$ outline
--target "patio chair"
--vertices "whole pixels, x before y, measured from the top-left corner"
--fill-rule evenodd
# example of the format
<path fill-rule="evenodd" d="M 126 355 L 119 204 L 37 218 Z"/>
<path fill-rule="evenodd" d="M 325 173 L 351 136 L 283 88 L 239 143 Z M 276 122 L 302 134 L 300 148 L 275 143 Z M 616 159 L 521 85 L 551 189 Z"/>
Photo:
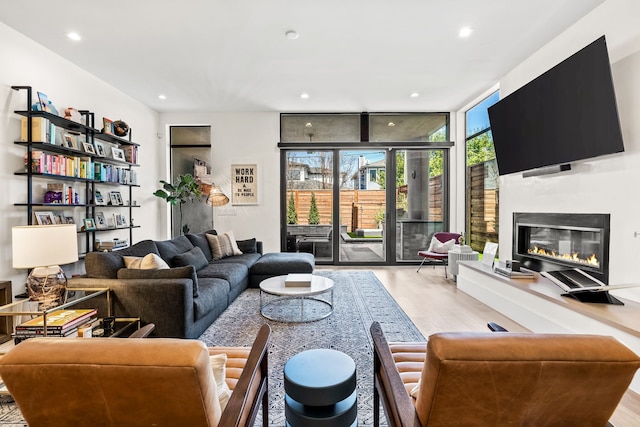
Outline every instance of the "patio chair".
<path fill-rule="evenodd" d="M 417 270 L 418 273 L 427 259 L 431 260 L 435 262 L 433 265 L 434 269 L 436 264 L 441 264 L 444 266 L 445 278 L 447 278 L 448 252 L 449 248 L 438 245 L 438 242 L 444 244 L 452 240 L 457 243 L 462 234 L 457 233 L 446 232 L 436 232 L 433 236 L 432 241 L 428 249 L 418 252 L 418 256 L 423 258 L 421 263 Z M 438 241 L 434 243 L 434 239 Z"/>

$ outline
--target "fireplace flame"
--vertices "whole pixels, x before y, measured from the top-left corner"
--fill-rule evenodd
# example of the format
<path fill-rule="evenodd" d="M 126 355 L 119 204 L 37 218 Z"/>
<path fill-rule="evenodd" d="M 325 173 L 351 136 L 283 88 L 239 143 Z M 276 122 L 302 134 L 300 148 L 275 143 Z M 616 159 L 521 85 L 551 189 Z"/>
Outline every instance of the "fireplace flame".
<path fill-rule="evenodd" d="M 547 250 L 534 245 L 533 249 L 529 248 L 528 253 L 561 260 L 590 266 L 599 267 L 600 263 L 595 254 L 593 254 L 587 258 L 580 258 L 578 253 L 570 253 L 559 254 L 554 250 Z"/>

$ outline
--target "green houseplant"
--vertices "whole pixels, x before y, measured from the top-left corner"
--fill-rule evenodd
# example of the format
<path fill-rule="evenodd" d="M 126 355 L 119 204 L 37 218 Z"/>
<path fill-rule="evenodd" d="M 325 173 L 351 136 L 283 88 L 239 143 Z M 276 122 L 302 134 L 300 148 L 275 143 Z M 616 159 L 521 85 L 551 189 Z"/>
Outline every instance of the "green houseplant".
<path fill-rule="evenodd" d="M 311 195 L 310 209 L 308 219 L 308 223 L 313 225 L 321 223 L 320 222 L 320 214 L 317 205 L 315 194 L 316 193 L 312 192 Z"/>
<path fill-rule="evenodd" d="M 290 224 L 297 224 L 298 219 L 297 214 L 297 212 L 295 204 L 294 193 L 292 192 L 288 201 L 287 214 L 287 223 Z"/>
<path fill-rule="evenodd" d="M 183 175 L 179 175 L 173 184 L 163 180 L 159 181 L 164 187 L 152 193 L 156 196 L 165 200 L 165 201 L 173 206 L 179 206 L 180 224 L 180 229 L 183 234 L 189 233 L 189 225 L 182 225 L 182 206 L 186 203 L 200 201 L 203 195 L 199 185 L 191 174 L 185 174 Z"/>

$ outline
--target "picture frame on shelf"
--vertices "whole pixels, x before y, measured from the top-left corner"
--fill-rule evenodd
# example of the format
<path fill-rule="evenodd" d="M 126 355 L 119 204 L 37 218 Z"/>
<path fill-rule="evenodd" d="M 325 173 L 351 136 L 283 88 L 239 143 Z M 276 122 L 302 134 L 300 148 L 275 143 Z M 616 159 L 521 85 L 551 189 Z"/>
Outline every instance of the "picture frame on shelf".
<path fill-rule="evenodd" d="M 100 230 L 102 229 L 106 229 L 108 228 L 108 224 L 107 223 L 106 218 L 103 212 L 96 212 L 95 217 L 95 222 L 96 228 Z"/>
<path fill-rule="evenodd" d="M 106 218 L 107 222 L 107 228 L 113 229 L 111 228 L 116 228 L 116 225 L 115 218 L 112 214 L 112 216 Z"/>
<path fill-rule="evenodd" d="M 83 219 L 84 229 L 86 231 L 92 231 L 97 229 L 96 226 L 96 224 L 93 218 L 85 218 Z"/>
<path fill-rule="evenodd" d="M 76 136 L 77 135 L 69 134 L 68 133 L 63 135 L 64 143 L 64 147 L 72 149 L 77 150 L 78 148 Z"/>
<path fill-rule="evenodd" d="M 51 225 L 55 224 L 55 219 L 52 212 L 50 211 L 39 211 L 34 213 L 37 225 Z"/>
<path fill-rule="evenodd" d="M 62 213 L 58 212 L 57 212 L 53 214 L 54 218 L 54 224 L 59 225 L 64 224 L 64 217 Z"/>
<path fill-rule="evenodd" d="M 103 130 L 102 130 L 104 134 L 112 135 L 114 134 L 113 121 L 110 119 L 103 117 Z"/>
<path fill-rule="evenodd" d="M 52 111 L 50 106 L 50 102 L 48 97 L 45 93 L 38 91 L 37 94 L 38 97 L 40 110 L 43 111 L 51 113 Z"/>
<path fill-rule="evenodd" d="M 64 218 L 64 224 L 75 224 L 75 221 L 73 216 L 70 216 L 66 215 L 62 218 Z"/>
<path fill-rule="evenodd" d="M 96 155 L 96 151 L 94 145 L 89 142 L 83 142 L 82 145 L 84 152 L 91 154 Z"/>
<path fill-rule="evenodd" d="M 125 228 L 128 226 L 126 221 L 126 217 L 122 214 L 114 214 L 114 218 L 116 226 L 116 228 Z"/>
<path fill-rule="evenodd" d="M 107 204 L 99 190 L 95 190 L 94 195 L 94 204 L 97 205 L 102 206 Z"/>
<path fill-rule="evenodd" d="M 106 153 L 105 148 L 103 143 L 99 141 L 96 141 L 94 142 L 96 154 L 101 157 L 106 157 Z"/>
<path fill-rule="evenodd" d="M 110 197 L 110 201 L 112 205 L 123 205 L 123 200 L 120 192 L 118 191 L 113 191 L 109 193 Z"/>
<path fill-rule="evenodd" d="M 121 149 L 116 147 L 112 147 L 112 155 L 113 159 L 125 162 L 126 161 L 124 151 Z"/>

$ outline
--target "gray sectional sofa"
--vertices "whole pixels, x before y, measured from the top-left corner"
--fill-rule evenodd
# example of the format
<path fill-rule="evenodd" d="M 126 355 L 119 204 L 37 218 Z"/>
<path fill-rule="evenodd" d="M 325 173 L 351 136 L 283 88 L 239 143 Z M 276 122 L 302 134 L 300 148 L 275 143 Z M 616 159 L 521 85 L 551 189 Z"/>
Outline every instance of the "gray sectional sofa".
<path fill-rule="evenodd" d="M 216 234 L 212 231 L 183 235 L 170 240 L 160 241 L 145 240 L 123 250 L 111 252 L 92 252 L 87 254 L 85 260 L 86 275 L 69 279 L 69 287 L 109 287 L 112 292 L 113 315 L 120 317 L 140 317 L 143 323 L 152 323 L 156 325 L 154 336 L 163 337 L 198 338 L 211 323 L 248 287 L 257 287 L 264 278 L 291 273 L 312 273 L 314 268 L 314 256 L 304 253 L 274 253 L 262 254 L 262 243 L 253 239 L 236 241 L 242 254 L 213 260 L 206 233 Z M 143 257 L 151 253 L 159 256 L 172 268 L 155 270 L 125 268 L 124 256 Z M 88 301 L 87 305 L 98 308 L 99 313 L 106 313 L 106 301 L 97 298 Z M 259 316 L 259 307 L 256 306 L 256 315 Z"/>

